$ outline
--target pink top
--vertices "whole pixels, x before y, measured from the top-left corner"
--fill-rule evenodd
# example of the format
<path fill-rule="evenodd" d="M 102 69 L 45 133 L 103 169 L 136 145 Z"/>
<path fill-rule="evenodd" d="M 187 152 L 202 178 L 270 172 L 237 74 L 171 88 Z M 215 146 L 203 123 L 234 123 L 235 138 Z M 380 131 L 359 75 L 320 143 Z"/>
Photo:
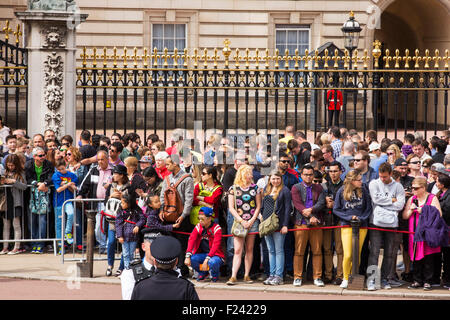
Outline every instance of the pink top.
<path fill-rule="evenodd" d="M 440 247 L 434 248 L 429 247 L 427 243 L 424 241 L 414 243 L 414 234 L 409 234 L 409 253 L 411 260 L 417 261 L 423 259 L 427 255 L 441 252 Z M 414 233 L 414 217 L 416 216 L 415 221 L 416 219 L 416 229 L 418 224 L 420 214 L 415 210 L 411 216 L 410 215 L 409 222 L 409 231 Z M 426 203 L 420 207 L 422 207 L 426 204 L 427 205 L 431 205 L 434 195 L 429 193 Z M 414 255 L 414 245 L 416 246 L 415 253 L 415 258 Z M 417 198 L 415 195 L 412 199 L 413 200 Z"/>

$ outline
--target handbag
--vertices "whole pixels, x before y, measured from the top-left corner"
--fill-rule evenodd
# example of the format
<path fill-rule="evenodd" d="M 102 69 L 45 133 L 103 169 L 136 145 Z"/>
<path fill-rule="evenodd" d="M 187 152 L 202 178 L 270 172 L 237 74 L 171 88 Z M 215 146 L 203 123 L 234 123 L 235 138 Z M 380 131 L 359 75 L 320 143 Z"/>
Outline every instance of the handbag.
<path fill-rule="evenodd" d="M 191 224 L 195 226 L 196 225 L 199 223 L 198 214 L 202 206 L 198 205 L 192 207 L 190 215 L 190 220 Z M 209 190 L 204 189 L 204 186 L 201 182 L 199 185 L 200 193 L 199 191 L 199 196 L 208 197 L 212 196 L 212 195 L 220 186 L 221 185 L 216 185 L 211 191 Z"/>
<path fill-rule="evenodd" d="M 35 187 L 33 187 L 31 191 L 32 197 L 31 196 L 30 207 L 30 211 L 35 214 L 41 215 L 42 214 L 47 214 L 49 211 L 50 202 L 49 198 L 48 193 L 40 191 Z"/>
<path fill-rule="evenodd" d="M 277 214 L 276 213 L 276 201 L 269 195 L 264 198 L 264 208 L 263 217 L 264 217 L 266 212 L 271 212 L 270 216 L 262 221 L 259 225 L 259 231 L 260 237 L 265 237 L 263 236 L 269 235 L 275 232 L 279 227 L 279 218 Z"/>
<path fill-rule="evenodd" d="M 235 219 L 234 218 L 233 223 L 231 230 L 232 235 L 238 237 L 244 238 L 246 237 L 248 233 L 248 229 L 244 228 L 241 223 L 240 223 Z M 234 199 L 234 207 L 237 212 L 236 195 L 236 190 L 235 185 L 233 185 Z"/>

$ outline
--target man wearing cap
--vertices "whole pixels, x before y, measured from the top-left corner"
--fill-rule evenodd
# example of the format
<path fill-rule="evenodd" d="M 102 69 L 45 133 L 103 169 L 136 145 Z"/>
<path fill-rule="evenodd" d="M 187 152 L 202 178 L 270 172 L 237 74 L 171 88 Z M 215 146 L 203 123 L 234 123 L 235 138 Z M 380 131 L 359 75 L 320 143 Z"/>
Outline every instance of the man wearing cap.
<path fill-rule="evenodd" d="M 373 160 L 378 159 L 381 155 L 381 149 L 380 144 L 376 142 L 372 142 L 369 146 L 369 151 L 370 159 Z"/>
<path fill-rule="evenodd" d="M 431 193 L 435 195 L 439 192 L 439 190 L 436 185 L 437 178 L 439 173 L 446 174 L 447 174 L 447 172 L 444 165 L 440 163 L 435 163 L 431 165 L 430 169 L 430 174 L 433 180 L 433 182 L 428 184 L 427 188 L 427 192 Z"/>
<path fill-rule="evenodd" d="M 139 160 L 139 164 L 140 172 L 141 172 L 145 169 L 151 166 L 152 164 L 152 158 L 149 156 L 144 156 Z"/>
<path fill-rule="evenodd" d="M 154 274 L 156 269 L 154 263 L 154 258 L 152 257 L 150 247 L 152 242 L 158 237 L 166 234 L 166 233 L 156 229 L 150 228 L 146 228 L 141 231 L 143 235 L 142 249 L 145 253 L 143 260 L 136 259 L 130 263 L 130 268 L 123 271 L 120 277 L 121 281 L 122 292 L 122 296 L 123 300 L 130 300 L 134 288 L 136 284 L 150 277 Z M 182 276 L 177 268 L 178 276 Z"/>
<path fill-rule="evenodd" d="M 178 258 L 181 253 L 181 246 L 178 240 L 169 236 L 159 236 L 150 244 L 151 253 L 156 269 L 153 275 L 137 283 L 134 288 L 131 296 L 131 300 L 200 300 L 194 286 L 190 281 L 182 277 L 178 277 L 178 273 L 174 269 L 178 262 Z"/>
<path fill-rule="evenodd" d="M 197 281 L 204 281 L 210 269 L 211 281 L 213 282 L 217 282 L 220 274 L 220 268 L 224 262 L 224 254 L 221 247 L 222 233 L 221 227 L 217 224 L 212 222 L 213 209 L 208 207 L 202 207 L 198 213 L 199 223 L 196 225 L 189 238 L 185 261 L 184 260 L 185 265 L 190 266 L 199 273 Z"/>

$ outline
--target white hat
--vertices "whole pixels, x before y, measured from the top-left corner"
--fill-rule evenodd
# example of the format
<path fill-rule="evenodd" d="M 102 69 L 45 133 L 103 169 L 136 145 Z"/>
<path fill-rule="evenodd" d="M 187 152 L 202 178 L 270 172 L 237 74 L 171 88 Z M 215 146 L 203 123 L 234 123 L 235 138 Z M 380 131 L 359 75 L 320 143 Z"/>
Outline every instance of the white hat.
<path fill-rule="evenodd" d="M 168 153 L 164 151 L 161 151 L 157 153 L 155 157 L 155 160 L 164 160 L 168 158 L 169 156 L 169 154 Z"/>
<path fill-rule="evenodd" d="M 372 142 L 369 147 L 369 150 L 370 152 L 380 149 L 380 144 L 376 142 Z"/>

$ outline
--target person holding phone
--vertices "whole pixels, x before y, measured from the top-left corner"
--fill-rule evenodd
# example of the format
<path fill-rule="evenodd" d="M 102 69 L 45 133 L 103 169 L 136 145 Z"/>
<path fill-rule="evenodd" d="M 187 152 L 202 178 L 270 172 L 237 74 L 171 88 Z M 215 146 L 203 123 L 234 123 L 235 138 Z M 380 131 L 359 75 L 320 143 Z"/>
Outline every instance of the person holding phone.
<path fill-rule="evenodd" d="M 407 288 L 416 289 L 423 286 L 424 290 L 428 291 L 432 289 L 431 284 L 433 276 L 433 265 L 434 263 L 433 254 L 442 252 L 440 248 L 441 247 L 431 248 L 426 241 L 414 242 L 414 234 L 410 233 L 409 236 L 409 254 L 413 264 L 413 278 L 414 282 Z M 427 181 L 425 177 L 418 177 L 413 180 L 412 187 L 414 195 L 408 200 L 403 213 L 403 218 L 409 221 L 409 232 L 415 232 L 419 222 L 419 217 L 422 212 L 422 208 L 426 205 L 436 207 L 442 217 L 442 210 L 438 198 L 426 191 Z"/>
<path fill-rule="evenodd" d="M 343 185 L 338 191 L 336 195 L 333 208 L 333 213 L 340 218 L 339 226 L 349 225 L 350 221 L 355 220 L 359 220 L 361 223 L 361 227 L 367 227 L 369 217 L 372 211 L 372 205 L 370 195 L 367 188 L 363 187 L 361 171 L 353 170 L 347 174 Z M 348 283 L 349 275 L 351 271 L 352 255 L 354 254 L 352 251 L 352 227 L 346 227 L 341 229 L 341 238 L 343 249 L 343 280 L 340 286 L 342 288 L 348 288 Z M 367 233 L 367 229 L 360 229 L 359 234 L 359 255 L 361 255 L 361 250 Z"/>

